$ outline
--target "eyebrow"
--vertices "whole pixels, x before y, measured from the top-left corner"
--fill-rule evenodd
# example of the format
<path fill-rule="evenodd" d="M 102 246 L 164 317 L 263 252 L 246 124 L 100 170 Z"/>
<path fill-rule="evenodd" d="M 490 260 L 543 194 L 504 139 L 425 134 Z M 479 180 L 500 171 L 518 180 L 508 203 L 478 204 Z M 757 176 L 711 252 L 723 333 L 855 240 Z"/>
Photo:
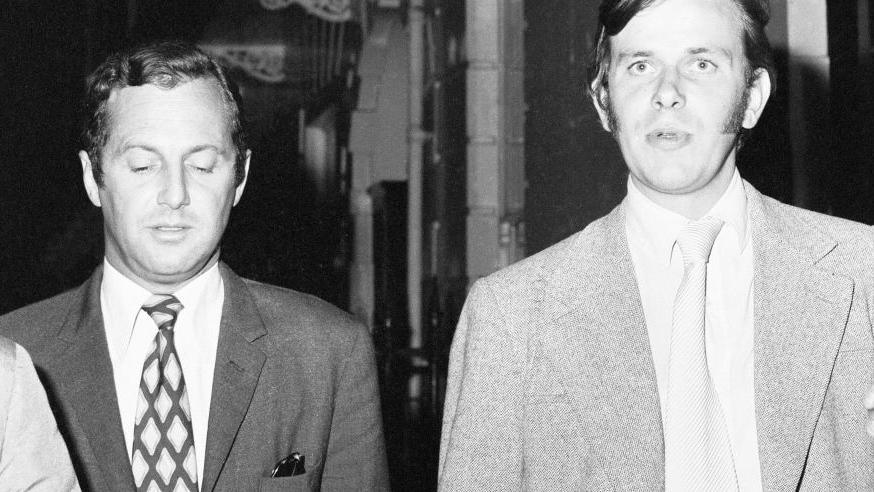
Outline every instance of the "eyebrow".
<path fill-rule="evenodd" d="M 697 48 L 693 48 L 686 51 L 691 55 L 706 54 L 713 53 L 720 54 L 730 60 L 734 59 L 730 51 L 724 48 L 716 48 L 701 47 Z"/>
<path fill-rule="evenodd" d="M 159 155 L 161 154 L 158 149 L 147 144 L 129 144 L 123 146 L 119 151 L 119 155 L 123 154 L 131 150 L 138 149 Z M 186 151 L 183 155 L 188 156 L 206 150 L 212 150 L 218 154 L 222 154 L 222 150 L 217 146 L 210 144 L 200 144 Z"/>
<path fill-rule="evenodd" d="M 636 51 L 632 52 L 628 51 L 622 51 L 624 52 L 619 52 L 617 57 L 617 61 L 622 61 L 626 59 L 633 58 L 647 58 L 653 56 L 653 51 Z"/>
<path fill-rule="evenodd" d="M 696 47 L 687 49 L 686 53 L 690 55 L 694 55 L 714 53 L 720 54 L 731 60 L 733 59 L 730 51 L 724 48 Z M 636 58 L 648 58 L 654 56 L 654 52 L 645 50 L 639 50 L 637 51 L 624 51 L 618 53 L 617 60 L 620 62 L 627 59 Z"/>

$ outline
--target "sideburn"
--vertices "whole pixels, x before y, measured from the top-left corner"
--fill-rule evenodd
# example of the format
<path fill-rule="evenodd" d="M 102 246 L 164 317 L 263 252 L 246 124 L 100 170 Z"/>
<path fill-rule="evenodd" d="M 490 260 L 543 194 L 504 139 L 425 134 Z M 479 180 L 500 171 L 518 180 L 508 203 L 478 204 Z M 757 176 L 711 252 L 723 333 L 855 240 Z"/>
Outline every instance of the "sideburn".
<path fill-rule="evenodd" d="M 731 113 L 724 124 L 721 132 L 725 134 L 737 135 L 741 133 L 743 129 L 742 125 L 749 101 L 750 85 L 747 85 L 743 90 L 739 100 L 735 103 Z"/>

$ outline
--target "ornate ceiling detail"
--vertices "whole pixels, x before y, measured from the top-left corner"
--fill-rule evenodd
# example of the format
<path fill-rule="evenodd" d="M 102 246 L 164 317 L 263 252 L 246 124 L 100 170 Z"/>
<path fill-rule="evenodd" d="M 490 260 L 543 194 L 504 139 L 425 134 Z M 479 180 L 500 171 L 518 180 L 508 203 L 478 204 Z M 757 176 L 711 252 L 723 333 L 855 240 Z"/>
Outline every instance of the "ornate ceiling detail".
<path fill-rule="evenodd" d="M 286 47 L 280 44 L 270 45 L 253 45 L 203 44 L 199 47 L 219 58 L 230 67 L 241 69 L 250 76 L 261 81 L 271 83 L 277 83 L 286 81 L 287 77 L 285 70 L 287 51 Z"/>
<path fill-rule="evenodd" d="M 310 13 L 328 21 L 337 22 L 343 22 L 352 20 L 358 16 L 360 0 L 260 0 L 261 6 L 269 10 L 276 10 L 286 8 L 293 4 L 297 4 L 301 6 Z"/>

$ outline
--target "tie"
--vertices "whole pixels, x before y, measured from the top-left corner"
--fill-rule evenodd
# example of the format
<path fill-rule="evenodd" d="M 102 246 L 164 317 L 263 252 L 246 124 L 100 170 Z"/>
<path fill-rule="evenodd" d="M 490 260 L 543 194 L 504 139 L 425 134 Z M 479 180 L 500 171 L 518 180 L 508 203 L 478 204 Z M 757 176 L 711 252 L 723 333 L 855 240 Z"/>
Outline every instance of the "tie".
<path fill-rule="evenodd" d="M 681 232 L 677 241 L 683 255 L 684 273 L 674 304 L 665 428 L 665 452 L 666 490 L 670 492 L 683 491 L 736 491 L 738 487 L 727 428 L 721 406 L 709 373 L 705 345 L 705 294 L 706 266 L 715 240 L 724 222 L 710 216 L 687 225 Z"/>
<path fill-rule="evenodd" d="M 175 346 L 173 329 L 178 313 L 184 307 L 175 296 L 155 294 L 151 297 L 142 308 L 155 322 L 159 329 L 143 365 L 135 422 L 131 463 L 137 491 L 159 492 L 168 491 L 182 491 L 197 492 L 197 470 L 189 405 L 184 379 Z"/>

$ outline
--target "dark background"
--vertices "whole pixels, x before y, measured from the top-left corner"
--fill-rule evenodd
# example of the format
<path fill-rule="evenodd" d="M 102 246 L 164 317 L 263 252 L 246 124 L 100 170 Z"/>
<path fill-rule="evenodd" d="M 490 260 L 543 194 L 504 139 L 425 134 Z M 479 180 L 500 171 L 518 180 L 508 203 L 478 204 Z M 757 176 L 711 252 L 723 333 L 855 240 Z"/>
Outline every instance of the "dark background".
<path fill-rule="evenodd" d="M 0 100 L 5 102 L 0 121 L 0 151 L 3 157 L 0 210 L 0 314 L 80 284 L 103 256 L 101 213 L 85 197 L 78 157 L 79 107 L 84 78 L 111 52 L 148 40 L 176 38 L 196 42 L 216 36 L 255 37 L 268 40 L 298 32 L 303 11 L 296 7 L 267 13 L 254 2 L 239 2 L 139 0 L 133 12 L 126 3 L 113 0 L 17 1 L 5 6 L 0 22 L 0 41 L 4 54 L 0 63 Z M 348 222 L 342 197 L 317 198 L 314 185 L 297 163 L 297 109 L 314 103 L 298 85 L 270 85 L 231 71 L 247 98 L 246 124 L 253 156 L 246 192 L 234 211 L 223 242 L 223 257 L 240 275 L 313 293 L 342 306 L 345 302 L 346 290 L 344 258 L 348 249 Z M 222 30 L 230 23 L 234 30 Z"/>
<path fill-rule="evenodd" d="M 7 0 L 0 10 L 0 99 L 4 106 L 0 117 L 0 314 L 60 292 L 81 283 L 102 258 L 101 214 L 85 197 L 78 158 L 78 105 L 84 77 L 111 52 L 143 40 L 173 37 L 195 42 L 222 35 L 236 36 L 235 41 L 293 33 L 301 11 L 294 8 L 272 15 L 269 23 L 251 8 L 255 1 L 77 0 Z M 595 25 L 597 0 L 529 0 L 525 2 L 526 205 L 525 210 L 527 253 L 531 255 L 575 232 L 616 205 L 625 193 L 626 170 L 613 139 L 601 129 L 586 92 L 586 64 Z M 269 87 L 237 73 L 235 77 L 255 104 L 247 116 L 254 155 L 246 192 L 233 214 L 223 245 L 223 257 L 240 275 L 316 294 L 345 308 L 350 243 L 347 204 L 341 199 L 320 199 L 297 162 L 297 109 L 311 102 L 294 86 Z M 874 224 L 874 49 L 860 45 L 855 0 L 828 1 L 830 73 L 828 81 L 802 72 L 801 99 L 816 111 L 808 129 L 810 187 L 806 205 L 815 210 Z M 380 354 L 384 412 L 394 483 L 406 484 L 397 490 L 430 490 L 435 480 L 440 398 L 432 400 L 434 411 L 420 411 L 405 392 L 410 369 L 402 369 L 403 337 L 393 338 L 381 319 L 394 319 L 396 332 L 404 332 L 403 226 L 405 189 L 402 183 L 383 183 L 374 190 L 378 306 L 375 338 Z M 778 88 L 738 158 L 741 174 L 762 192 L 789 203 L 796 202 L 790 124 L 790 75 L 788 54 L 777 51 Z M 463 122 L 446 129 L 441 151 L 447 166 L 426 165 L 426 183 L 438 182 L 430 199 L 460 218 L 449 240 L 455 249 L 464 250 L 463 223 L 465 141 Z M 439 300 L 441 332 L 433 338 L 437 372 L 445 371 L 445 355 L 462 297 Z M 464 66 L 461 62 L 441 75 L 445 92 L 444 111 L 464 120 Z M 465 285 L 462 256 L 449 275 L 456 284 Z M 461 1 L 450 0 L 452 22 L 463 25 Z M 431 124 L 437 126 L 442 115 L 434 113 Z"/>
<path fill-rule="evenodd" d="M 128 12 L 127 3 L 107 0 L 9 0 L 0 21 L 0 45 L 5 55 L 0 60 L 0 98 L 5 104 L 0 116 L 0 151 L 3 157 L 0 202 L 0 314 L 79 284 L 103 255 L 99 211 L 88 203 L 81 184 L 81 169 L 77 158 L 78 104 L 83 79 L 108 53 L 142 40 L 172 37 L 201 41 L 208 24 L 222 18 L 245 19 L 244 2 L 146 0 L 137 2 L 137 12 Z M 526 29 L 526 199 L 527 253 L 532 254 L 578 230 L 613 207 L 624 194 L 626 172 L 614 142 L 600 127 L 585 90 L 586 63 L 595 25 L 597 1 L 541 0 L 525 2 Z M 232 216 L 223 251 L 227 261 L 244 275 L 313 292 L 342 305 L 346 299 L 342 256 L 348 253 L 348 229 L 337 225 L 347 219 L 340 202 L 313 210 L 314 192 L 296 166 L 296 109 L 300 103 L 291 94 L 267 114 L 254 114 L 256 131 L 249 140 L 255 154 L 247 192 Z M 874 50 L 859 49 L 855 1 L 837 0 L 828 3 L 831 68 L 828 82 L 805 76 L 804 99 L 821 105 L 825 114 L 808 134 L 811 156 L 809 208 L 869 223 L 874 222 L 874 84 L 872 74 Z M 798 199 L 793 194 L 793 158 L 790 148 L 787 54 L 779 51 L 777 91 L 738 158 L 742 175 L 766 194 L 790 203 Z M 266 89 L 246 80 L 263 99 Z M 285 15 L 300 15 L 292 8 Z"/>

